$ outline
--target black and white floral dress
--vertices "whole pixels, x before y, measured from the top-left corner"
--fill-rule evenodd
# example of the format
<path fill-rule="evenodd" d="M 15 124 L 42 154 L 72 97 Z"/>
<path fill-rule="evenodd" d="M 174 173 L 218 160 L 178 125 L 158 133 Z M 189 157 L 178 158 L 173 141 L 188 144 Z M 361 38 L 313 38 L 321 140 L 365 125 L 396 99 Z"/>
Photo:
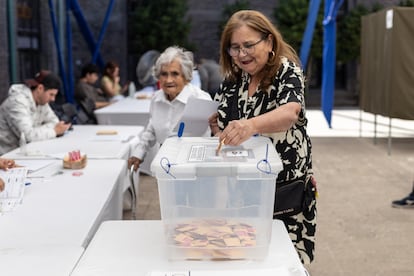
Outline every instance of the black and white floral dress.
<path fill-rule="evenodd" d="M 218 109 L 218 124 L 220 129 L 223 130 L 231 120 L 248 119 L 260 115 L 273 110 L 284 104 L 291 102 L 296 102 L 301 104 L 301 111 L 299 115 L 299 120 L 288 130 L 284 132 L 274 133 L 261 133 L 261 135 L 270 137 L 283 163 L 284 169 L 278 174 L 277 183 L 294 180 L 303 177 L 310 177 L 312 173 L 311 141 L 306 131 L 307 120 L 305 116 L 304 85 L 304 80 L 303 73 L 300 67 L 293 63 L 282 57 L 282 64 L 272 84 L 267 91 L 257 90 L 250 98 L 248 95 L 248 88 L 251 77 L 244 71 L 241 78 L 237 83 L 225 81 L 221 86 L 220 91 L 215 95 L 215 100 L 220 102 Z M 282 219 L 286 226 L 290 236 L 303 263 L 307 264 L 313 260 L 314 250 L 314 238 L 316 227 L 316 201 L 313 193 L 312 199 L 309 201 L 308 208 L 296 215 Z M 308 190 L 314 187 L 307 187 Z"/>

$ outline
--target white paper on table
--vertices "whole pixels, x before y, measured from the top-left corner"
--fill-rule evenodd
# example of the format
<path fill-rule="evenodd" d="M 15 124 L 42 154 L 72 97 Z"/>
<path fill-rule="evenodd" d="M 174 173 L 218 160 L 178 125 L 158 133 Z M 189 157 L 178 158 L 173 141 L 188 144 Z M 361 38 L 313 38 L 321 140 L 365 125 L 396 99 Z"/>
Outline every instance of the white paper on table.
<path fill-rule="evenodd" d="M 123 143 L 128 142 L 136 136 L 136 135 L 118 134 L 114 134 L 116 135 L 93 135 L 90 139 L 90 141 L 95 141 L 99 142 L 99 141 L 103 142 L 114 141 L 121 142 Z"/>
<path fill-rule="evenodd" d="M 199 136 L 203 136 L 206 132 L 209 126 L 208 119 L 212 114 L 216 113 L 219 104 L 217 101 L 213 101 L 191 97 L 186 104 L 182 118 L 180 122 L 185 123 L 183 136 L 192 136 L 196 137 Z"/>
<path fill-rule="evenodd" d="M 12 168 L 5 171 L 0 171 L 0 176 L 3 180 L 5 184 L 5 188 L 0 194 L 0 213 L 9 212 L 13 210 L 17 205 L 21 204 L 23 198 L 25 186 L 26 181 L 27 169 L 23 167 L 17 168 Z"/>
<path fill-rule="evenodd" d="M 47 159 L 34 159 L 28 160 L 30 159 L 22 159 L 15 163 L 19 166 L 24 167 L 28 170 L 28 172 L 29 174 L 37 171 L 41 169 L 46 167 L 55 162 L 55 160 Z"/>
<path fill-rule="evenodd" d="M 35 149 L 34 150 L 30 149 L 25 154 L 15 151 L 13 151 L 10 153 L 5 154 L 3 157 L 6 157 L 10 159 L 19 160 L 30 160 L 49 159 L 56 159 L 56 157 L 51 155 L 49 155 L 39 150 Z"/>
<path fill-rule="evenodd" d="M 49 178 L 59 174 L 63 173 L 62 169 L 63 169 L 62 161 L 58 160 L 53 160 L 50 164 L 36 171 L 28 173 L 27 177 L 28 179 L 35 178 Z"/>

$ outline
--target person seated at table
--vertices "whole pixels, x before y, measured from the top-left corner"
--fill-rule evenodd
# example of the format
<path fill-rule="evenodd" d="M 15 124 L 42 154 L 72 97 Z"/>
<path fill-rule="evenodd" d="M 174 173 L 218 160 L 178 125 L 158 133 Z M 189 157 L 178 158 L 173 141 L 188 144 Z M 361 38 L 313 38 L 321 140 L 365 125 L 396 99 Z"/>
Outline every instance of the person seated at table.
<path fill-rule="evenodd" d="M 115 101 L 120 99 L 124 97 L 124 93 L 126 92 L 128 88 L 128 84 L 127 84 L 122 87 L 121 88 L 120 82 L 120 78 L 119 73 L 120 69 L 118 64 L 117 63 L 113 61 L 108 61 L 110 62 L 107 62 L 104 68 L 103 76 L 101 80 L 101 87 L 106 97 L 111 101 Z"/>
<path fill-rule="evenodd" d="M 156 50 L 149 50 L 141 56 L 137 65 L 136 70 L 137 79 L 140 86 L 139 90 L 135 92 L 135 97 L 139 99 L 151 98 L 157 89 L 157 81 L 153 75 L 151 70 L 161 53 Z"/>
<path fill-rule="evenodd" d="M 208 93 L 195 86 L 191 83 L 194 64 L 192 53 L 177 46 L 173 46 L 166 49 L 158 58 L 153 68 L 153 74 L 158 79 L 161 89 L 156 91 L 151 101 L 150 108 L 150 119 L 144 131 L 140 136 L 140 141 L 137 146 L 132 157 L 128 159 L 128 167 L 137 171 L 140 165 L 143 161 L 147 152 L 157 142 L 162 144 L 166 138 L 174 134 L 174 129 L 176 129 L 183 114 L 185 105 L 190 97 L 195 97 L 201 99 L 212 100 Z"/>
<path fill-rule="evenodd" d="M 87 115 L 91 121 L 97 122 L 94 114 L 94 110 L 104 107 L 109 105 L 110 103 L 104 94 L 102 90 L 94 86 L 99 77 L 99 68 L 94 64 L 86 64 L 82 69 L 80 78 L 77 83 L 74 94 L 75 99 L 81 108 Z"/>
<path fill-rule="evenodd" d="M 223 79 L 223 78 L 220 72 L 220 67 L 218 63 L 214 60 L 208 59 L 202 59 L 200 64 L 198 66 L 198 70 L 200 75 L 201 83 L 201 88 L 206 91 L 210 93 L 210 94 L 213 99 L 215 95 L 219 90 L 220 84 L 222 83 Z"/>
<path fill-rule="evenodd" d="M 2 170 L 6 170 L 15 166 L 15 161 L 11 159 L 0 158 L 0 169 Z M 3 179 L 1 178 L 1 174 L 0 177 L 0 192 L 2 192 L 3 191 L 5 187 L 5 183 Z"/>
<path fill-rule="evenodd" d="M 53 102 L 61 86 L 61 81 L 59 77 L 49 71 L 43 70 L 36 74 L 34 79 L 26 80 L 24 84 L 12 84 L 9 90 L 8 96 L 0 106 L 0 155 L 19 147 L 19 141 L 23 133 L 26 142 L 50 139 L 64 134 L 71 126 L 71 124 L 60 121 L 49 105 L 49 102 Z"/>

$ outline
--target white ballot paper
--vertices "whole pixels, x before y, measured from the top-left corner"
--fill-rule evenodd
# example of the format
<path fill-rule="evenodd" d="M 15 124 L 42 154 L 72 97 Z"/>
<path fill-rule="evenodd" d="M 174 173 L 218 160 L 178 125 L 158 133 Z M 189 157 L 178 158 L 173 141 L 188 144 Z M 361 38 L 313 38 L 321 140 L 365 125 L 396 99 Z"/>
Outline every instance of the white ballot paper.
<path fill-rule="evenodd" d="M 6 171 L 0 171 L 0 176 L 5 184 L 5 188 L 0 194 L 0 214 L 5 212 L 9 212 L 13 210 L 17 205 L 21 204 L 24 192 L 27 172 L 27 169 L 23 167 L 13 168 Z"/>
<path fill-rule="evenodd" d="M 191 97 L 186 104 L 182 118 L 180 122 L 184 122 L 184 131 L 183 136 L 192 137 L 198 137 L 203 136 L 206 132 L 209 126 L 208 122 L 208 118 L 213 114 L 217 112 L 218 104 L 220 104 L 216 101 L 212 101 Z"/>

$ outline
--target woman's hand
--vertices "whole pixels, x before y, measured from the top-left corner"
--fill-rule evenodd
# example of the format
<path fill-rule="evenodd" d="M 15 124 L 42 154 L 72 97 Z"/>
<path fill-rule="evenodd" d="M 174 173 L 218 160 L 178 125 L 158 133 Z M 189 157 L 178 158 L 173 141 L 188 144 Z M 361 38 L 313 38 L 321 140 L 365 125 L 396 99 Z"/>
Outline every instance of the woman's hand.
<path fill-rule="evenodd" d="M 129 170 L 132 166 L 135 172 L 137 171 L 139 167 L 142 162 L 142 160 L 136 157 L 133 156 L 128 159 L 128 168 Z"/>
<path fill-rule="evenodd" d="M 249 120 L 244 119 L 240 120 L 235 120 L 230 122 L 220 135 L 220 141 L 225 140 L 225 144 L 228 145 L 236 146 L 241 144 L 242 143 L 247 140 L 256 133 L 253 124 L 252 120 Z"/>

